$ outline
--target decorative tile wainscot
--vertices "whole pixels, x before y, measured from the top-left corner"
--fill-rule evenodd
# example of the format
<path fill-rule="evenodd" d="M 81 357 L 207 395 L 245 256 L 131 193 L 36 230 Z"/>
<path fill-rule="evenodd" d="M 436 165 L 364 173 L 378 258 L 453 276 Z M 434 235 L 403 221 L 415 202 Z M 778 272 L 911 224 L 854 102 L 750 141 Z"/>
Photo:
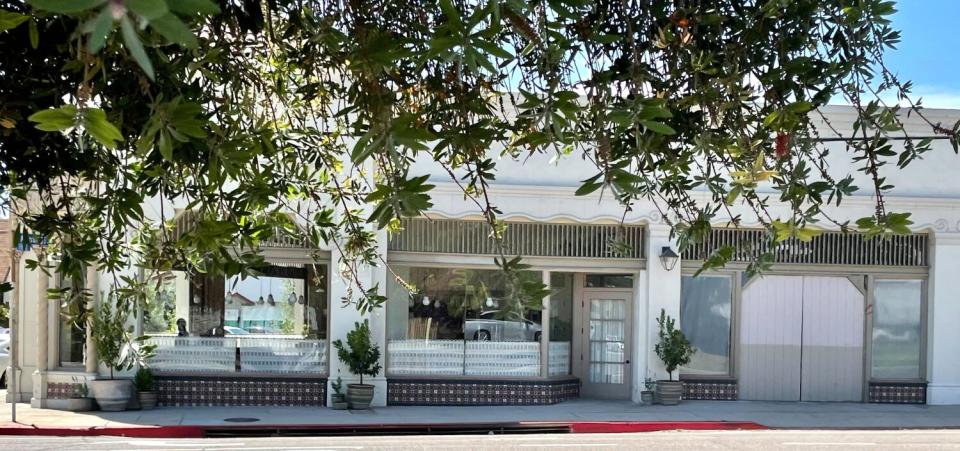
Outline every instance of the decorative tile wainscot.
<path fill-rule="evenodd" d="M 683 399 L 692 400 L 715 400 L 734 401 L 738 399 L 738 385 L 736 381 L 732 380 L 683 380 L 684 388 Z"/>
<path fill-rule="evenodd" d="M 869 397 L 868 402 L 873 403 L 917 404 L 926 404 L 927 383 L 881 383 L 871 382 L 869 386 Z"/>
<path fill-rule="evenodd" d="M 179 376 L 157 375 L 157 382 L 159 393 L 159 404 L 165 406 L 324 406 L 326 402 L 326 378 L 260 378 L 238 377 L 196 376 Z"/>
<path fill-rule="evenodd" d="M 555 380 L 514 380 L 449 380 L 427 379 L 388 379 L 388 405 L 541 405 L 554 404 L 579 396 L 579 380 L 571 378 Z"/>

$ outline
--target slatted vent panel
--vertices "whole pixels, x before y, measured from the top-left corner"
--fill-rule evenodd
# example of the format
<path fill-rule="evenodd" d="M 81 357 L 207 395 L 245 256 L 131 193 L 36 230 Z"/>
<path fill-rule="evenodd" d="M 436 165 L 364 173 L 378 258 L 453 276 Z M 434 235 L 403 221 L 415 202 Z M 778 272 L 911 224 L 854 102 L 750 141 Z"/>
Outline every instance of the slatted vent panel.
<path fill-rule="evenodd" d="M 509 222 L 504 237 L 505 254 L 512 255 L 554 257 L 611 258 L 625 258 L 634 259 L 643 258 L 643 226 L 567 224 Z M 437 253 L 495 255 L 499 254 L 496 241 L 490 236 L 491 230 L 487 223 L 479 221 L 414 218 L 402 220 L 403 231 L 393 235 L 389 243 L 389 250 L 394 251 Z"/>
<path fill-rule="evenodd" d="M 817 264 L 916 267 L 928 266 L 928 235 L 922 234 L 898 235 L 886 238 L 865 239 L 862 234 L 835 232 L 825 232 L 808 242 L 791 239 L 779 244 L 774 252 L 774 262 L 782 264 Z M 736 250 L 731 261 L 745 262 L 750 261 L 766 249 L 769 238 L 764 230 L 748 229 L 713 229 L 708 239 L 701 243 L 694 244 L 681 253 L 684 260 L 703 260 L 716 250 L 725 246 L 733 246 Z"/>
<path fill-rule="evenodd" d="M 305 236 L 296 236 L 284 230 L 281 230 L 273 236 L 261 242 L 261 246 L 265 248 L 305 248 L 309 247 Z M 193 210 L 183 210 L 178 214 L 174 220 L 174 224 L 173 237 L 179 237 L 188 231 L 196 228 L 199 219 L 197 213 Z"/>

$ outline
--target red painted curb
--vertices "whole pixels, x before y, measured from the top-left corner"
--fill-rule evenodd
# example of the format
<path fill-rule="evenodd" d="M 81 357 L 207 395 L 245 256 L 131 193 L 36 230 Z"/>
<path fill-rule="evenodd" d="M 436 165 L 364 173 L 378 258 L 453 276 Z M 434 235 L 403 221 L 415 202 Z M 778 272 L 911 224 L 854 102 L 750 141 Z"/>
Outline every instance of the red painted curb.
<path fill-rule="evenodd" d="M 207 427 L 203 426 L 136 426 L 104 427 L 97 426 L 93 427 L 38 427 L 34 425 L 27 425 L 10 423 L 0 425 L 0 435 L 24 436 L 111 436 L 149 438 L 202 438 Z"/>
<path fill-rule="evenodd" d="M 764 430 L 769 428 L 763 425 L 752 422 L 718 421 L 654 421 L 646 422 L 617 421 L 613 422 L 577 422 L 569 423 L 572 433 L 615 433 L 648 432 L 671 430 Z"/>
<path fill-rule="evenodd" d="M 438 432 L 455 426 L 486 426 L 490 427 L 505 426 L 564 426 L 569 427 L 570 433 L 617 433 L 648 432 L 670 430 L 758 430 L 769 429 L 761 424 L 750 422 L 706 421 L 676 421 L 662 422 L 616 421 L 570 422 L 566 421 L 548 422 L 537 421 L 506 424 L 464 424 L 460 425 L 448 423 L 434 424 L 377 424 L 271 425 L 267 424 L 249 425 L 131 426 L 83 427 L 42 427 L 12 423 L 0 424 L 0 435 L 33 436 L 110 436 L 148 438 L 204 438 L 208 430 L 226 431 L 225 430 L 243 431 L 271 429 L 292 431 L 301 430 L 352 430 L 359 431 L 368 430 L 382 431 L 384 435 L 389 435 L 391 429 L 400 429 L 423 428 L 425 433 Z"/>

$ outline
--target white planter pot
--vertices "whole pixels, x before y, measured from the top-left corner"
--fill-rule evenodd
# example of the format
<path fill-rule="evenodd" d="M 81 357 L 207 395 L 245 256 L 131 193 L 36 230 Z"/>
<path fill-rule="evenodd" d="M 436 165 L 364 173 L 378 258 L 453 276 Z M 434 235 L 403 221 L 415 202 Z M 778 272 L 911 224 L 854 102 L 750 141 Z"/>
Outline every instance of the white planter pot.
<path fill-rule="evenodd" d="M 133 393 L 133 387 L 131 381 L 123 379 L 117 380 L 95 380 L 88 383 L 90 389 L 90 393 L 103 411 L 122 411 L 126 409 L 131 397 Z"/>
<path fill-rule="evenodd" d="M 65 410 L 75 412 L 89 411 L 93 409 L 93 398 L 71 398 L 66 400 L 67 402 Z"/>

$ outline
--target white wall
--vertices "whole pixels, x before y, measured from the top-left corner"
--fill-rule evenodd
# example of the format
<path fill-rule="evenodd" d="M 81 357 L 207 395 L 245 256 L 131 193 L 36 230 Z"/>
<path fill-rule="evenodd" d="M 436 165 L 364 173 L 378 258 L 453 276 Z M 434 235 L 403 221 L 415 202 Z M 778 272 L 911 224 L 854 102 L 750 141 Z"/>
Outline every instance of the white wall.
<path fill-rule="evenodd" d="M 929 383 L 928 388 L 928 404 L 960 404 L 960 347 L 960 284 L 958 273 L 960 269 L 960 236 L 941 235 L 936 236 L 933 248 L 933 259 L 928 289 L 928 364 L 927 375 Z"/>

